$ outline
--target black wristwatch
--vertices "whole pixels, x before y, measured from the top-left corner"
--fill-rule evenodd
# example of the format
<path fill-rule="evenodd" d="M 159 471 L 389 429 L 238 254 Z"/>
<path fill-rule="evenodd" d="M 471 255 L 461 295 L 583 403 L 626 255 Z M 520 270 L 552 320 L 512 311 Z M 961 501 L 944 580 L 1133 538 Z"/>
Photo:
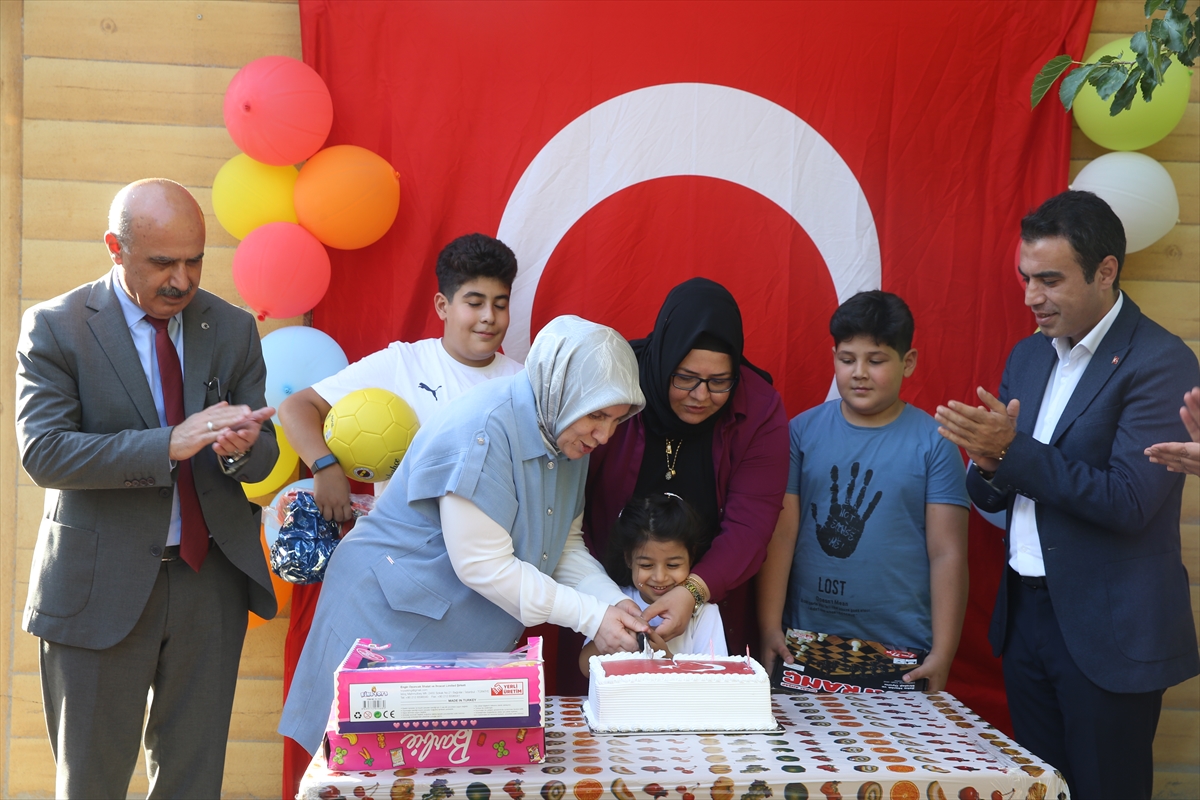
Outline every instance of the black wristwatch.
<path fill-rule="evenodd" d="M 332 465 L 338 464 L 338 460 L 336 456 L 331 453 L 316 460 L 311 466 L 311 471 L 314 474 Z"/>
<path fill-rule="evenodd" d="M 246 451 L 239 453 L 233 456 L 225 456 L 223 455 L 219 457 L 219 464 L 222 470 L 226 475 L 233 476 L 242 467 L 245 460 L 249 457 L 250 449 Z"/>

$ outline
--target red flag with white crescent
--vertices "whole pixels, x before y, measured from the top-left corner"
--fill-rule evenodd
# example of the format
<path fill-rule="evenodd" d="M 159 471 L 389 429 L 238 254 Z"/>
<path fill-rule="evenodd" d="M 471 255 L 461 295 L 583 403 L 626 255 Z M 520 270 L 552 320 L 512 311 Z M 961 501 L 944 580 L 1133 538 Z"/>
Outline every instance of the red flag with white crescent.
<path fill-rule="evenodd" d="M 432 305 L 435 255 L 450 239 L 473 230 L 497 236 L 513 247 L 520 264 L 505 352 L 520 358 L 537 330 L 556 314 L 572 313 L 614 326 L 627 337 L 645 336 L 669 287 L 698 274 L 721 282 L 735 294 L 744 315 L 748 358 L 772 373 L 791 417 L 827 398 L 833 375 L 828 318 L 841 300 L 862 289 L 881 288 L 900 294 L 914 310 L 920 365 L 901 396 L 928 411 L 950 398 L 973 398 L 976 384 L 995 389 L 1010 345 L 1034 328 L 1010 267 L 1014 238 L 1021 215 L 1067 185 L 1070 119 L 1053 99 L 1030 111 L 1030 84 L 1043 62 L 1062 52 L 1082 55 L 1095 0 L 819 4 L 767 2 L 441 2 L 300 0 L 304 58 L 327 81 L 335 106 L 330 144 L 357 144 L 384 156 L 401 174 L 401 208 L 395 225 L 381 241 L 360 251 L 332 251 L 333 280 L 313 319 L 355 359 L 395 341 L 441 335 Z M 998 667 L 985 641 L 1002 560 L 999 532 L 972 518 L 972 600 L 950 689 L 993 721 L 1007 722 Z"/>

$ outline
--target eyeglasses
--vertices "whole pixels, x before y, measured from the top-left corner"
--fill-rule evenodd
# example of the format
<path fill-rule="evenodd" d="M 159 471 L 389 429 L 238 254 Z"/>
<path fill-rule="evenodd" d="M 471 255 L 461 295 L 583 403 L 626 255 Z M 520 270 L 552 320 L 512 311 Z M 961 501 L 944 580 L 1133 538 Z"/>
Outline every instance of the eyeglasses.
<path fill-rule="evenodd" d="M 733 389 L 735 381 L 733 377 L 719 377 L 704 379 L 696 376 L 671 373 L 671 385 L 676 389 L 689 392 L 694 390 L 701 384 L 705 384 L 709 393 L 718 394 L 727 393 Z"/>

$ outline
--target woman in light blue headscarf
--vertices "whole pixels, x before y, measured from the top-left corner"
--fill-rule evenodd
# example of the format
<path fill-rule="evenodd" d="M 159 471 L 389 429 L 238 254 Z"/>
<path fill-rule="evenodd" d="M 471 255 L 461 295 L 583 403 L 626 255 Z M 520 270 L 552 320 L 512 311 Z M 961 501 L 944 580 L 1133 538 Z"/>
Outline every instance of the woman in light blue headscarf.
<path fill-rule="evenodd" d="M 604 652 L 635 649 L 634 632 L 648 630 L 637 609 L 588 553 L 581 534 L 587 454 L 608 440 L 618 425 L 644 407 L 635 354 L 614 330 L 570 315 L 551 321 L 534 340 L 523 373 L 486 382 L 458 398 L 431 426 L 420 431 L 378 504 L 341 542 L 331 558 L 310 633 L 291 686 L 279 730 L 313 753 L 320 745 L 333 701 L 333 672 L 357 637 L 391 644 L 394 651 L 507 651 L 516 647 L 524 628 L 550 621 L 592 637 Z"/>

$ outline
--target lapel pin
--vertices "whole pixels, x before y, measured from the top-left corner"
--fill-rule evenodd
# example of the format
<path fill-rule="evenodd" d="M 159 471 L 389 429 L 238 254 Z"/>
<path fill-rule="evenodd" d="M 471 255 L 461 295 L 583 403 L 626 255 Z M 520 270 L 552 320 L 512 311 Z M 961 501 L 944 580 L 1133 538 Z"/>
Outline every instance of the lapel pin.
<path fill-rule="evenodd" d="M 1111 363 L 1115 366 L 1119 363 L 1120 358 L 1118 356 L 1114 356 Z"/>
<path fill-rule="evenodd" d="M 210 326 L 207 322 L 202 322 L 201 324 L 201 328 L 205 330 L 208 330 Z M 1114 358 L 1114 363 L 1115 365 L 1116 361 Z"/>

